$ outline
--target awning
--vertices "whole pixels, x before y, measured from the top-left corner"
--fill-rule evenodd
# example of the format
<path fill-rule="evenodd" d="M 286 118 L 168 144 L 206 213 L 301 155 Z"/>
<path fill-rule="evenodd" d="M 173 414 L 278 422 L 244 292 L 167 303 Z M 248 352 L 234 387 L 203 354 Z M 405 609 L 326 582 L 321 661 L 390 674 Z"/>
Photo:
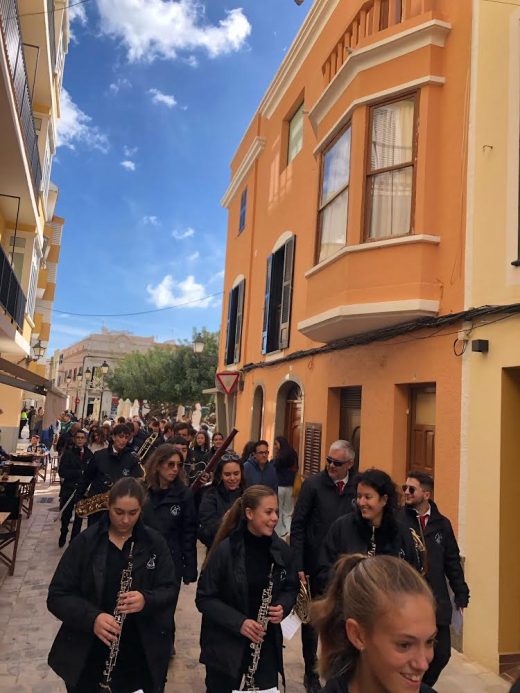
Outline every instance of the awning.
<path fill-rule="evenodd" d="M 0 383 L 39 394 L 45 395 L 48 389 L 52 387 L 51 381 L 25 368 L 6 359 L 0 357 Z"/>

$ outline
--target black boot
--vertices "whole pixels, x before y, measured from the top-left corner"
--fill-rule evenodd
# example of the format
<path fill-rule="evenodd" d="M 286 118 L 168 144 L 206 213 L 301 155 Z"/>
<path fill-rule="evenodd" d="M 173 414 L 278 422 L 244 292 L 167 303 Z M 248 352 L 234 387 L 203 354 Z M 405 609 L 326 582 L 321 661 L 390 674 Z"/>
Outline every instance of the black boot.
<path fill-rule="evenodd" d="M 322 690 L 322 689 L 318 675 L 314 672 L 307 674 L 305 674 L 303 683 L 306 691 L 306 693 L 317 693 Z"/>
<path fill-rule="evenodd" d="M 67 531 L 64 532 L 62 531 L 59 538 L 58 545 L 61 548 L 65 545 L 66 541 Z"/>

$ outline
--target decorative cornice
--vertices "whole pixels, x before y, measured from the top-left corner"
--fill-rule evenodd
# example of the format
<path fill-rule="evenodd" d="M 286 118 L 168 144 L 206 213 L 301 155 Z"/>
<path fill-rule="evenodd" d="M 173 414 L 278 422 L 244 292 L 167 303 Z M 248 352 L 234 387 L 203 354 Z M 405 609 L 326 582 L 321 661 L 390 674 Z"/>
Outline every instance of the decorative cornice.
<path fill-rule="evenodd" d="M 434 19 L 362 48 L 353 51 L 312 108 L 309 117 L 314 128 L 318 127 L 321 122 L 341 95 L 359 73 L 363 71 L 410 53 L 429 45 L 444 46 L 447 36 L 451 29 L 451 24 L 440 20 Z"/>
<path fill-rule="evenodd" d="M 222 207 L 228 208 L 232 200 L 248 174 L 250 169 L 265 147 L 266 143 L 266 139 L 261 137 L 256 137 L 253 141 L 231 181 L 231 182 L 222 199 L 221 202 Z"/>
<path fill-rule="evenodd" d="M 260 113 L 267 118 L 271 117 L 279 104 L 283 96 L 309 54 L 316 40 L 326 25 L 330 17 L 341 0 L 316 0 L 301 28 L 290 47 L 273 80 L 267 90 L 259 106 Z"/>

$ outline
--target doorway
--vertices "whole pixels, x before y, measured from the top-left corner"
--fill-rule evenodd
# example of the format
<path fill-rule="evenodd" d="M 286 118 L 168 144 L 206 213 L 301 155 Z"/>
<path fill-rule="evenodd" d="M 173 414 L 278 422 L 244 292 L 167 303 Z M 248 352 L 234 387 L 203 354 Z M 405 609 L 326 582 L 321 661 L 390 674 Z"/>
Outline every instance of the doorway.
<path fill-rule="evenodd" d="M 287 438 L 290 444 L 297 452 L 300 460 L 300 449 L 303 419 L 303 396 L 302 391 L 299 385 L 293 381 L 288 381 L 279 388 L 277 398 L 275 435 L 282 435 Z"/>

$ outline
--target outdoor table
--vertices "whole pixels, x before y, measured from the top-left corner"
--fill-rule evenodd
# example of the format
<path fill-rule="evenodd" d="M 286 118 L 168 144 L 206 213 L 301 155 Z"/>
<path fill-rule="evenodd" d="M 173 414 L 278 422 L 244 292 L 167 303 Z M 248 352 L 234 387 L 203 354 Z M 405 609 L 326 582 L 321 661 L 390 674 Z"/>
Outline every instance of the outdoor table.
<path fill-rule="evenodd" d="M 8 512 L 0 512 L 0 526 L 2 526 L 6 521 L 9 517 L 10 513 Z"/>
<path fill-rule="evenodd" d="M 22 510 L 29 518 L 32 512 L 34 496 L 35 476 L 14 475 L 9 475 L 6 479 L 1 479 L 8 482 L 12 482 L 19 481 L 19 491 L 22 502 Z"/>
<path fill-rule="evenodd" d="M 23 452 L 19 452 L 11 454 L 12 460 L 10 461 L 18 466 L 24 465 L 25 466 L 30 466 L 36 469 L 36 476 L 45 482 L 47 475 L 47 468 L 51 454 L 47 453 L 43 458 L 32 457 L 32 461 L 26 461 L 27 453 Z M 21 460 L 16 459 L 19 456 Z"/>

